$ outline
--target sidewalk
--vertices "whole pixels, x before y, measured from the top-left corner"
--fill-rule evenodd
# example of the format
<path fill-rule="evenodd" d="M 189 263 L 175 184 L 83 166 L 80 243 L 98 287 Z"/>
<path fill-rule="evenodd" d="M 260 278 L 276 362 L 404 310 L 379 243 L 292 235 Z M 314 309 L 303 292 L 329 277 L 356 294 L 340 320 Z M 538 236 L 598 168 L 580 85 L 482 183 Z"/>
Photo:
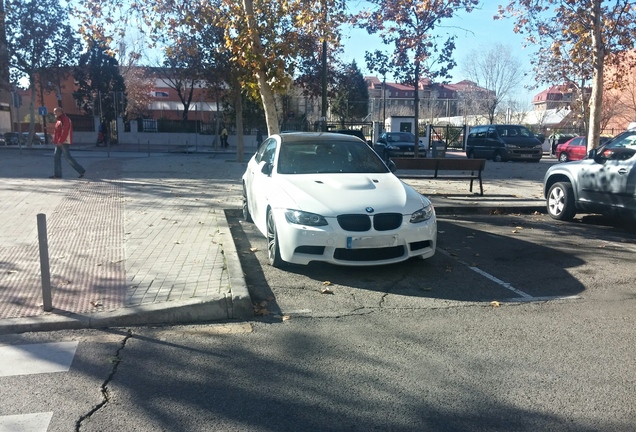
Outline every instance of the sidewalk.
<path fill-rule="evenodd" d="M 112 152 L 109 158 L 102 152 L 76 151 L 73 156 L 88 170 L 83 180 L 63 161 L 64 179 L 50 179 L 53 163 L 51 149 L 25 150 L 1 149 L 0 154 L 0 218 L 3 227 L 0 233 L 0 333 L 169 322 L 185 322 L 248 318 L 254 313 L 223 209 L 241 207 L 240 177 L 245 165 L 227 159 L 236 157 L 230 154 L 120 154 Z M 43 312 L 37 222 L 37 214 L 46 214 L 53 306 L 53 312 Z"/>
<path fill-rule="evenodd" d="M 223 320 L 253 317 L 252 305 L 224 210 L 242 208 L 240 179 L 246 164 L 236 162 L 236 153 L 118 153 L 77 149 L 73 155 L 88 171 L 83 180 L 63 161 L 64 179 L 49 179 L 53 166 L 52 149 L 0 149 L 0 303 L 0 333 Z M 541 193 L 541 180 L 549 164 L 509 163 L 496 164 L 488 161 L 484 174 L 484 197 L 469 192 L 469 181 L 406 181 L 432 200 L 439 215 L 470 212 L 521 212 L 544 211 L 544 202 Z M 42 311 L 42 290 L 37 214 L 46 214 L 53 307 L 51 312 Z M 462 157 L 450 152 L 446 157 Z"/>

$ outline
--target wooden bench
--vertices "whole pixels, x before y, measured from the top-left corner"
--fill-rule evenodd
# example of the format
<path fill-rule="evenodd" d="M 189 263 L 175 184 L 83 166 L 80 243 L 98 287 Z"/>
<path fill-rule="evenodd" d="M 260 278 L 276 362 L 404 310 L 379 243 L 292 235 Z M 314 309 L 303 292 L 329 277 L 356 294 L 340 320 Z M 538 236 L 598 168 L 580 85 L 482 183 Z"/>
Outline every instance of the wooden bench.
<path fill-rule="evenodd" d="M 405 179 L 415 179 L 466 180 L 470 179 L 470 192 L 473 192 L 473 180 L 479 180 L 480 195 L 483 196 L 482 170 L 484 171 L 486 159 L 442 158 L 390 158 L 396 164 L 396 176 Z M 404 173 L 399 171 L 416 171 L 432 171 L 432 174 L 418 174 Z M 449 171 L 463 171 L 463 174 L 444 174 Z"/>

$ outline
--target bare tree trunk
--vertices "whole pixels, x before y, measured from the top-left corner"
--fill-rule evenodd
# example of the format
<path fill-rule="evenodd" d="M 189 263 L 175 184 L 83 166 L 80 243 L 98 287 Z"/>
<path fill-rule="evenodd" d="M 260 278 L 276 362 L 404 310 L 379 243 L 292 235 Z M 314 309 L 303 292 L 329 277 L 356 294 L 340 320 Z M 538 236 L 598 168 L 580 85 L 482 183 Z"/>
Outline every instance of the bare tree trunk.
<path fill-rule="evenodd" d="M 244 149 L 243 130 L 242 102 L 241 90 L 239 84 L 236 80 L 234 84 L 235 102 L 235 112 L 236 118 L 235 118 L 237 134 L 237 162 L 243 162 Z"/>
<path fill-rule="evenodd" d="M 592 39 L 593 49 L 593 67 L 592 90 L 590 101 L 590 114 L 589 129 L 587 137 L 587 149 L 588 151 L 598 146 L 599 142 L 602 111 L 603 87 L 603 73 L 605 52 L 601 34 L 602 17 L 601 4 L 602 0 L 594 0 L 592 9 L 593 23 Z"/>
<path fill-rule="evenodd" d="M 270 85 L 267 81 L 265 72 L 266 68 L 264 60 L 263 49 L 255 20 L 253 4 L 253 0 L 243 0 L 243 4 L 245 12 L 253 50 L 259 64 L 258 70 L 255 75 L 258 83 L 266 119 L 269 135 L 276 134 L 280 131 L 273 92 Z"/>

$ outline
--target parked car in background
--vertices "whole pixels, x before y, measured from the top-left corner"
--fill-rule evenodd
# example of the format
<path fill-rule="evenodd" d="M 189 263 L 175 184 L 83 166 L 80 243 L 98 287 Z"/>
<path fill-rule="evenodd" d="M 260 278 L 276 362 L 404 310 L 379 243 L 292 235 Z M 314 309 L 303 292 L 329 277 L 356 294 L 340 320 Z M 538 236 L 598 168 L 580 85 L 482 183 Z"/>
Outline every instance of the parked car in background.
<path fill-rule="evenodd" d="M 374 147 L 374 148 L 378 154 L 386 161 L 392 157 L 414 157 L 415 141 L 415 135 L 410 132 L 383 132 Z M 427 147 L 421 138 L 418 144 L 418 157 L 426 157 Z"/>
<path fill-rule="evenodd" d="M 37 133 L 34 133 L 33 137 L 32 144 L 37 145 L 43 144 L 44 143 L 38 135 Z M 26 145 L 29 141 L 29 133 L 27 132 L 22 132 L 21 137 L 22 143 Z"/>
<path fill-rule="evenodd" d="M 496 162 L 501 162 L 511 160 L 523 160 L 533 162 L 538 162 L 541 158 L 543 153 L 542 148 L 542 144 L 529 129 L 521 125 L 510 125 L 494 124 L 492 125 L 483 125 L 472 127 L 466 142 L 466 154 L 468 158 L 478 158 L 491 159 Z"/>
<path fill-rule="evenodd" d="M 51 135 L 52 134 L 46 134 L 46 141 L 45 138 L 45 134 L 42 132 L 36 132 L 36 134 L 35 134 L 38 138 L 40 142 L 40 144 L 51 144 L 53 143 L 53 139 Z"/>
<path fill-rule="evenodd" d="M 341 265 L 367 266 L 401 262 L 413 257 L 429 258 L 435 254 L 437 234 L 436 216 L 430 201 L 396 177 L 373 149 L 357 138 L 336 133 L 285 133 L 271 136 L 264 141 L 249 162 L 243 177 L 243 212 L 246 221 L 253 221 L 260 232 L 267 238 L 269 263 L 278 268 L 288 263 L 305 264 L 318 261 Z"/>
<path fill-rule="evenodd" d="M 5 145 L 19 145 L 22 141 L 22 137 L 20 133 L 16 132 L 8 132 L 4 133 Z"/>
<path fill-rule="evenodd" d="M 560 220 L 570 220 L 579 212 L 610 214 L 615 214 L 632 217 L 636 216 L 636 130 L 621 133 L 597 149 L 591 150 L 585 159 L 568 163 L 552 165 L 545 174 L 543 185 L 548 213 L 552 218 Z"/>
<path fill-rule="evenodd" d="M 577 134 L 567 133 L 554 133 L 548 138 L 549 150 L 550 155 L 556 156 L 556 149 L 559 144 L 563 144 L 573 138 L 577 137 Z"/>
<path fill-rule="evenodd" d="M 564 143 L 557 145 L 555 157 L 561 162 L 566 162 L 584 159 L 587 155 L 587 138 L 584 136 L 578 136 L 571 139 Z M 600 137 L 600 141 L 599 146 L 600 146 L 612 139 L 609 137 Z"/>

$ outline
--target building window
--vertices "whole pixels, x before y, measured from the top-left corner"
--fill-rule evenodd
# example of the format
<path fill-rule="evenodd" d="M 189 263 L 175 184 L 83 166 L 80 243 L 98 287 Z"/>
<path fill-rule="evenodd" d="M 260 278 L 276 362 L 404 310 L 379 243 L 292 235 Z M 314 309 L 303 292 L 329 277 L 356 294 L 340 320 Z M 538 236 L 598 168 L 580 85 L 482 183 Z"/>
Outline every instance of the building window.
<path fill-rule="evenodd" d="M 153 92 L 153 94 L 154 97 L 164 98 L 168 98 L 169 96 L 167 92 L 161 91 L 157 91 Z"/>

